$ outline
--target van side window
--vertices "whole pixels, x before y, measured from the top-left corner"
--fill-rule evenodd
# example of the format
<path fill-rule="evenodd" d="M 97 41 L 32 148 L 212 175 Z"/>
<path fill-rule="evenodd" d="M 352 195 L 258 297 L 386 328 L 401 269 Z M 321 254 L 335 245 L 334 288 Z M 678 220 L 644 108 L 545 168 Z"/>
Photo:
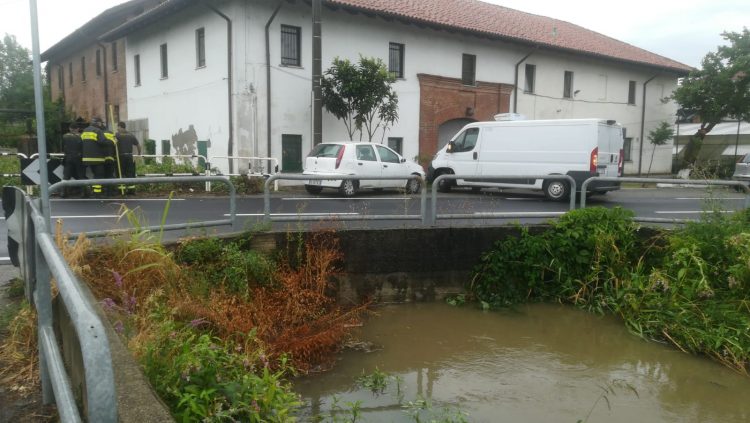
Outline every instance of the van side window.
<path fill-rule="evenodd" d="M 460 135 L 453 143 L 454 145 L 453 152 L 464 152 L 473 150 L 476 144 L 478 137 L 479 132 L 479 128 L 469 128 Z"/>
<path fill-rule="evenodd" d="M 357 160 L 370 161 L 377 161 L 373 150 L 371 146 L 365 145 L 357 145 L 356 148 L 356 156 Z"/>
<path fill-rule="evenodd" d="M 379 145 L 376 146 L 382 162 L 393 163 L 400 163 L 399 156 L 389 149 Z"/>

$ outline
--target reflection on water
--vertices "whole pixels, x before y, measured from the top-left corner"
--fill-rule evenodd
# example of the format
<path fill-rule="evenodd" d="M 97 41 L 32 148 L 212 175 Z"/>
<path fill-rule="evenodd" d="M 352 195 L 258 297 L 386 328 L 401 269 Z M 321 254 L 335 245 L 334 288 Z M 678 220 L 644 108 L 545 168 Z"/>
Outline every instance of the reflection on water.
<path fill-rule="evenodd" d="M 331 372 L 298 379 L 294 386 L 310 406 L 310 415 L 328 415 L 335 396 L 340 404 L 361 400 L 363 421 L 374 422 L 414 421 L 404 411 L 403 404 L 420 396 L 431 401 L 435 410 L 449 405 L 469 413 L 469 422 L 575 422 L 586 417 L 593 406 L 588 422 L 750 422 L 750 380 L 706 359 L 684 354 L 670 347 L 644 341 L 628 333 L 623 324 L 612 317 L 597 316 L 565 306 L 531 305 L 500 312 L 484 312 L 469 308 L 457 308 L 442 304 L 411 304 L 381 307 L 358 334 L 359 339 L 373 342 L 383 349 L 371 353 L 347 351 Z M 403 402 L 398 399 L 394 382 L 385 394 L 375 396 L 368 390 L 358 388 L 355 381 L 360 375 L 372 373 L 376 368 L 402 379 Z M 601 397 L 603 388 L 615 381 L 622 381 L 635 389 L 637 395 L 622 386 L 606 396 L 611 407 Z"/>

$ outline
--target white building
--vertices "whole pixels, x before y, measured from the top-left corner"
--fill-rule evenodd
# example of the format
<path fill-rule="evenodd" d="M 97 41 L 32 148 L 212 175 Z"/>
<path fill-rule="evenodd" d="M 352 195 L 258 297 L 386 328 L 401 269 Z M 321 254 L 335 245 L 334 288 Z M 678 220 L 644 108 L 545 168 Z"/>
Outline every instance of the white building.
<path fill-rule="evenodd" d="M 618 120 L 627 129 L 626 174 L 638 173 L 642 137 L 661 121 L 674 122 L 675 104 L 661 101 L 676 87 L 677 78 L 686 74 L 690 67 L 572 24 L 472 0 L 324 0 L 322 19 L 322 60 L 324 72 L 336 56 L 356 61 L 360 56 L 379 57 L 399 76 L 395 86 L 399 99 L 399 120 L 382 139 L 409 157 L 430 158 L 465 122 L 488 119 L 500 112 L 518 112 L 532 119 L 561 118 L 601 118 Z M 312 147 L 312 13 L 309 2 L 289 0 L 229 0 L 206 3 L 195 0 L 169 0 L 103 35 L 102 40 L 126 38 L 128 119 L 147 119 L 151 139 L 169 139 L 180 152 L 194 152 L 196 140 L 210 140 L 209 156 L 268 156 L 277 158 L 285 171 L 300 171 L 303 157 Z M 323 140 L 348 139 L 343 123 L 323 111 Z M 652 173 L 671 171 L 671 145 L 657 151 Z M 211 164 L 226 171 L 230 163 L 224 158 Z M 643 146 L 644 163 L 652 154 L 648 141 Z"/>

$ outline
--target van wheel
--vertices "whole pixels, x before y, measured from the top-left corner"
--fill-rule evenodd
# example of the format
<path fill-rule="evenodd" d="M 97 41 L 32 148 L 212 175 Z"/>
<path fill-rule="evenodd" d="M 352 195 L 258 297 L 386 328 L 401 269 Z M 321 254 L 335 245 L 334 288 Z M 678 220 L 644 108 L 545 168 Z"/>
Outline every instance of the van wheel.
<path fill-rule="evenodd" d="M 563 181 L 552 180 L 544 183 L 543 190 L 546 197 L 551 200 L 556 201 L 562 201 L 568 198 L 570 194 L 570 189 L 567 182 Z"/>
<path fill-rule="evenodd" d="M 421 184 L 419 180 L 417 179 L 409 179 L 406 184 L 405 190 L 407 194 L 416 194 L 420 193 L 421 189 Z"/>
<path fill-rule="evenodd" d="M 305 185 L 305 188 L 308 193 L 311 194 L 315 195 L 321 193 L 323 188 L 321 186 Z"/>
<path fill-rule="evenodd" d="M 437 191 L 443 193 L 451 192 L 450 191 L 454 182 L 453 180 L 444 179 L 438 182 L 438 184 Z M 439 176 L 445 174 L 451 174 L 451 172 L 444 172 L 437 176 Z"/>
<path fill-rule="evenodd" d="M 342 195 L 346 197 L 350 197 L 354 196 L 357 192 L 358 188 L 358 182 L 354 180 L 343 180 L 339 190 Z"/>

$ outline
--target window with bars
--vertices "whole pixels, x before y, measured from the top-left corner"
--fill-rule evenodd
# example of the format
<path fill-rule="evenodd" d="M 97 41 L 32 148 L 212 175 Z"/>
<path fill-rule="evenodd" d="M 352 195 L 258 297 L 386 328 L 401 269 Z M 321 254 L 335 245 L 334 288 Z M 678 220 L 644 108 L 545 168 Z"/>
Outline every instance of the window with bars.
<path fill-rule="evenodd" d="M 462 59 L 462 81 L 463 85 L 470 85 L 472 86 L 476 84 L 476 56 L 469 54 L 463 54 Z"/>
<path fill-rule="evenodd" d="M 205 28 L 200 28 L 195 31 L 196 53 L 196 68 L 206 67 L 206 61 L 205 38 Z"/>
<path fill-rule="evenodd" d="M 402 151 L 403 143 L 403 138 L 401 137 L 388 137 L 388 147 L 400 154 L 403 154 L 403 149 Z"/>
<path fill-rule="evenodd" d="M 531 64 L 525 64 L 525 79 L 524 92 L 529 93 L 535 93 L 535 74 L 536 66 Z"/>
<path fill-rule="evenodd" d="M 112 66 L 112 71 L 117 71 L 118 69 L 118 62 L 117 47 L 117 43 L 116 41 L 111 43 Z"/>
<path fill-rule="evenodd" d="M 162 79 L 168 78 L 168 56 L 167 43 L 160 45 L 160 53 L 161 75 Z"/>
<path fill-rule="evenodd" d="M 633 105 L 637 104 L 636 103 L 636 81 L 629 81 L 628 100 L 628 104 Z"/>
<path fill-rule="evenodd" d="M 97 76 L 101 76 L 102 72 L 101 53 L 101 49 L 97 49 L 96 51 L 96 55 L 95 59 L 96 63 L 96 74 Z"/>
<path fill-rule="evenodd" d="M 564 80 L 563 97 L 569 99 L 573 97 L 573 71 L 564 71 Z"/>
<path fill-rule="evenodd" d="M 59 65 L 57 74 L 58 84 L 58 89 L 62 91 L 64 88 L 64 67 Z"/>
<path fill-rule="evenodd" d="M 301 32 L 301 28 L 287 25 L 281 25 L 281 64 L 287 66 L 301 66 L 300 40 Z"/>
<path fill-rule="evenodd" d="M 404 44 L 395 43 L 391 42 L 389 45 L 389 72 L 393 77 L 401 79 L 404 78 Z"/>
<path fill-rule="evenodd" d="M 141 78 L 140 59 L 140 55 L 136 54 L 135 56 L 134 54 L 134 74 L 135 86 L 140 86 L 141 84 Z"/>

